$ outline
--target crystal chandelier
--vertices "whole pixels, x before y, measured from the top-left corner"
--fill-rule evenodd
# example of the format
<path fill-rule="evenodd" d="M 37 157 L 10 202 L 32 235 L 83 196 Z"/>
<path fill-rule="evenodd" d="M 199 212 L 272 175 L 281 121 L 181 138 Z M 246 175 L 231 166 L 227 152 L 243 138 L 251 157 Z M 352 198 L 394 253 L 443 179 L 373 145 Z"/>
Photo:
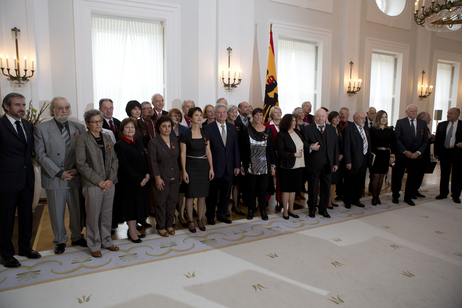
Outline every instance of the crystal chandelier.
<path fill-rule="evenodd" d="M 462 26 L 462 1 L 458 0 L 444 0 L 441 4 L 437 1 L 423 0 L 417 0 L 415 3 L 415 8 L 414 19 L 417 25 L 424 27 L 428 30 L 438 32 L 447 32 L 459 30 Z M 430 4 L 425 7 L 426 1 Z"/>

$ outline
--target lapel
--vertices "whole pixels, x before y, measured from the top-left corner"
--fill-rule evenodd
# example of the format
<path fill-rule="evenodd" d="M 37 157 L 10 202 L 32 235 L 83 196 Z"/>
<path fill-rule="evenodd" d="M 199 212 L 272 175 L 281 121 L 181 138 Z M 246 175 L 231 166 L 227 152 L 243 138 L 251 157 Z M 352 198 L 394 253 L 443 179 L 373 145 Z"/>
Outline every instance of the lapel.
<path fill-rule="evenodd" d="M 54 140 L 61 150 L 65 152 L 66 151 L 66 147 L 60 131 L 56 123 L 54 123 L 54 119 L 53 119 L 49 121 L 49 124 L 48 131 L 53 140 Z"/>
<path fill-rule="evenodd" d="M 314 121 L 313 123 L 309 125 L 312 127 L 313 133 L 317 142 L 319 142 L 319 144 L 324 144 L 324 142 L 322 138 L 321 134 L 317 127 L 317 125 Z M 324 131 L 325 133 L 325 130 Z"/>
<path fill-rule="evenodd" d="M 11 123 L 8 118 L 7 118 L 5 114 L 1 119 L 3 122 L 4 120 L 4 124 L 18 139 L 22 144 L 22 141 L 18 134 L 16 130 Z"/>
<path fill-rule="evenodd" d="M 219 129 L 217 125 L 218 121 L 217 123 L 211 123 L 213 132 L 215 133 L 220 143 L 224 148 L 226 146 L 224 145 L 220 130 Z M 225 124 L 226 126 L 226 121 Z M 221 124 L 220 125 L 221 127 Z M 228 138 L 227 139 L 228 141 Z"/>
<path fill-rule="evenodd" d="M 171 134 L 169 137 L 170 137 L 169 141 L 171 146 L 170 149 L 162 138 L 160 134 L 159 133 L 156 137 L 158 140 L 159 145 L 160 143 L 161 148 L 163 148 L 166 153 L 171 156 L 174 156 L 174 149 L 172 149 L 173 145 L 172 142 L 172 138 Z"/>

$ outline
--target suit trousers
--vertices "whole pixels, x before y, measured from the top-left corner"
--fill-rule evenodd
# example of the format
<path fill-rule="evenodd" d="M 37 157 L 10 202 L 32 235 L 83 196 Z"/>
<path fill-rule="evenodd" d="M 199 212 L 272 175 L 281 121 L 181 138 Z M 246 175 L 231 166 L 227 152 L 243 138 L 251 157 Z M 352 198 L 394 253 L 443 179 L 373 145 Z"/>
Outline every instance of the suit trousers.
<path fill-rule="evenodd" d="M 439 156 L 440 160 L 441 175 L 440 182 L 440 195 L 447 196 L 449 192 L 449 181 L 452 170 L 451 194 L 453 199 L 460 198 L 462 187 L 462 162 L 461 157 L 457 157 L 457 152 L 453 149 L 445 149 L 443 154 Z"/>
<path fill-rule="evenodd" d="M 111 189 L 107 191 L 103 191 L 100 187 L 96 186 L 90 187 L 83 187 L 82 190 L 85 200 L 86 218 L 86 232 L 87 244 L 91 252 L 98 251 L 102 247 L 107 248 L 113 245 L 111 234 L 112 211 L 115 189 L 114 184 Z"/>
<path fill-rule="evenodd" d="M 220 178 L 215 178 L 211 181 L 210 186 L 209 193 L 206 199 L 206 217 L 209 219 L 215 219 L 215 207 L 216 209 L 216 214 L 217 218 L 226 218 L 228 207 L 230 200 L 231 189 L 232 183 L 232 176 L 225 174 Z M 218 204 L 216 203 L 218 199 Z"/>
<path fill-rule="evenodd" d="M 71 240 L 76 241 L 82 238 L 81 232 L 82 230 L 81 211 L 80 206 L 81 197 L 80 188 L 72 188 L 68 189 L 54 189 L 46 190 L 47 202 L 51 225 L 55 237 L 53 241 L 54 244 L 64 244 L 68 241 L 68 237 L 66 234 L 66 230 L 64 222 L 64 218 L 66 209 L 66 202 L 68 206 L 69 216 L 69 227 L 71 234 Z"/>
<path fill-rule="evenodd" d="M 269 174 L 255 175 L 246 173 L 245 177 L 247 186 L 247 195 L 248 209 L 254 211 L 255 211 L 256 207 L 256 199 L 258 199 L 258 204 L 260 211 L 264 210 L 266 207 L 266 195 L 268 188 L 268 180 Z"/>
<path fill-rule="evenodd" d="M 308 190 L 309 198 L 308 200 L 309 212 L 315 212 L 318 198 L 318 188 L 320 182 L 320 192 L 319 213 L 323 213 L 326 211 L 329 200 L 330 195 L 330 191 L 331 173 L 326 173 L 325 168 L 321 168 L 322 170 L 318 173 L 308 171 L 308 184 L 309 182 Z M 327 165 L 323 166 L 327 168 Z"/>
<path fill-rule="evenodd" d="M 396 155 L 396 161 L 395 166 L 393 170 L 392 177 L 392 192 L 393 198 L 399 199 L 400 192 L 405 171 L 407 170 L 408 173 L 406 182 L 404 199 L 412 198 L 418 188 L 417 185 L 418 185 L 419 169 L 422 163 L 422 159 L 410 159 L 403 155 Z"/>
<path fill-rule="evenodd" d="M 350 204 L 359 202 L 362 196 L 363 189 L 365 184 L 365 178 L 368 164 L 368 160 L 365 156 L 362 161 L 362 165 L 358 167 L 353 165 L 351 170 L 346 170 L 344 188 L 344 202 L 350 203 Z"/>
<path fill-rule="evenodd" d="M 170 181 L 164 182 L 165 185 L 162 191 L 157 190 L 154 183 L 153 193 L 156 222 L 156 230 L 164 230 L 167 228 L 172 228 L 173 224 L 176 206 L 178 201 L 179 189 L 179 179 L 175 179 Z"/>
<path fill-rule="evenodd" d="M 13 256 L 15 252 L 12 240 L 14 225 L 16 207 L 18 210 L 18 242 L 19 250 L 24 251 L 29 251 L 32 247 L 30 242 L 32 234 L 32 217 L 33 219 L 32 209 L 33 193 L 34 189 L 27 186 L 27 183 L 22 190 L 18 191 L 4 192 L 0 193 L 0 253 L 2 257 L 8 258 Z"/>
<path fill-rule="evenodd" d="M 336 184 L 336 193 L 341 199 L 344 195 L 345 187 L 344 181 L 346 177 L 346 174 L 348 170 L 346 168 L 345 160 L 341 160 L 339 163 L 338 174 L 338 180 Z"/>

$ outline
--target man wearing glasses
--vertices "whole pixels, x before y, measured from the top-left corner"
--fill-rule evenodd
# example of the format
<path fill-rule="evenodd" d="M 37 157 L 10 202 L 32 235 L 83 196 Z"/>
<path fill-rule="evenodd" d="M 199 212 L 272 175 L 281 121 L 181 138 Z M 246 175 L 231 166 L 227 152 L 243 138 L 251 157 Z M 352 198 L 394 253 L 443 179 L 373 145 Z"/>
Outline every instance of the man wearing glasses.
<path fill-rule="evenodd" d="M 167 115 L 168 113 L 167 111 L 163 110 L 164 106 L 164 99 L 162 95 L 157 93 L 153 95 L 151 100 L 154 108 L 153 109 L 153 114 L 151 118 L 155 121 L 163 115 Z"/>
<path fill-rule="evenodd" d="M 108 129 L 112 131 L 117 141 L 120 138 L 118 133 L 120 124 L 119 120 L 113 117 L 113 111 L 114 109 L 112 100 L 108 98 L 104 98 L 99 101 L 99 110 L 103 113 L 104 119 L 103 124 L 103 128 Z"/>

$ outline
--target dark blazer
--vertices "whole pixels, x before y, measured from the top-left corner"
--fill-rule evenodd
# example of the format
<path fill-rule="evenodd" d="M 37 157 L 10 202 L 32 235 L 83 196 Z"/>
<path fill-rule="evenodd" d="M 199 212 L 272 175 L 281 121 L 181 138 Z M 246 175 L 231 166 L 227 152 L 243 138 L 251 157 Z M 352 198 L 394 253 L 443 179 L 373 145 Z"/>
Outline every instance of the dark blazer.
<path fill-rule="evenodd" d="M 169 182 L 173 178 L 179 181 L 180 173 L 180 150 L 178 140 L 175 136 L 170 136 L 170 149 L 166 144 L 159 133 L 155 138 L 151 139 L 148 144 L 148 148 L 151 172 L 153 177 L 160 176 L 165 183 Z"/>
<path fill-rule="evenodd" d="M 397 145 L 397 151 L 396 155 L 404 156 L 404 151 L 410 151 L 413 153 L 418 151 L 423 154 L 428 144 L 428 139 L 427 124 L 424 120 L 416 118 L 417 126 L 416 135 L 414 138 L 414 133 L 409 123 L 408 117 L 397 120 L 395 129 L 395 133 Z M 419 156 L 419 159 L 422 159 L 422 156 Z"/>
<path fill-rule="evenodd" d="M 21 120 L 24 127 L 24 133 L 27 140 L 27 144 L 25 149 L 23 143 L 18 134 L 5 114 L 0 120 L 0 192 L 21 191 L 26 184 L 29 188 L 33 188 L 35 179 L 32 162 L 32 152 L 34 144 L 33 127 L 32 123 L 23 119 Z"/>
<path fill-rule="evenodd" d="M 248 128 L 244 126 L 240 146 L 240 155 L 243 168 L 244 168 L 246 174 L 250 163 L 250 144 Z M 275 165 L 277 161 L 276 156 L 273 133 L 270 128 L 266 127 L 265 132 L 267 136 L 266 157 L 268 170 L 268 174 L 270 174 L 271 163 Z"/>
<path fill-rule="evenodd" d="M 278 157 L 278 166 L 288 169 L 292 168 L 295 164 L 296 158 L 294 154 L 296 153 L 296 146 L 291 137 L 288 131 L 280 131 L 277 136 L 276 143 L 276 150 Z"/>
<path fill-rule="evenodd" d="M 362 165 L 364 157 L 369 158 L 368 163 L 370 166 L 371 160 L 371 143 L 369 129 L 364 126 L 364 132 L 365 132 L 368 144 L 368 149 L 366 155 L 363 154 L 363 141 L 360 133 L 355 124 L 354 123 L 347 126 L 344 130 L 344 136 L 343 140 L 344 144 L 344 159 L 346 164 L 352 164 L 352 169 L 359 169 Z"/>
<path fill-rule="evenodd" d="M 183 125 L 179 124 L 178 136 L 176 136 L 174 131 L 173 128 L 173 126 L 170 134 L 170 135 L 174 137 L 177 137 L 177 140 L 179 140 L 180 135 L 185 131 L 189 128 L 188 127 Z"/>
<path fill-rule="evenodd" d="M 240 168 L 240 158 L 238 140 L 238 133 L 235 125 L 225 122 L 227 130 L 226 148 L 222 141 L 221 132 L 218 128 L 217 123 L 213 122 L 203 127 L 209 134 L 210 138 L 210 148 L 212 153 L 214 173 L 216 178 L 221 178 L 226 175 L 233 176 L 235 168 Z"/>
<path fill-rule="evenodd" d="M 307 121 L 305 121 L 306 116 L 305 114 L 304 122 L 308 123 L 309 124 L 315 123 L 314 122 L 314 116 L 312 114 L 308 114 L 309 122 Z"/>
<path fill-rule="evenodd" d="M 113 122 L 115 130 L 115 136 L 116 140 L 118 140 L 120 139 L 119 134 L 119 129 L 121 121 L 113 117 Z M 112 131 L 109 125 L 105 119 L 103 117 L 103 128 L 108 129 Z"/>
<path fill-rule="evenodd" d="M 434 146 L 434 155 L 437 156 L 444 156 L 446 148 L 444 146 L 445 141 L 446 137 L 447 128 L 449 124 L 449 121 L 445 121 L 438 124 L 436 134 Z M 457 119 L 458 123 L 457 130 L 455 134 L 455 144 L 462 142 L 462 121 Z M 455 146 L 454 149 L 460 156 L 457 157 L 462 157 L 462 148 L 459 148 Z"/>
<path fill-rule="evenodd" d="M 304 138 L 307 149 L 305 152 L 305 164 L 309 172 L 320 173 L 323 167 L 320 163 L 324 158 L 320 156 L 323 155 L 325 151 L 320 151 L 323 146 L 326 149 L 327 157 L 328 170 L 332 171 L 334 165 L 339 165 L 339 157 L 338 140 L 336 132 L 334 127 L 330 125 L 325 125 L 324 134 L 326 134 L 326 143 L 323 139 L 319 131 L 315 122 L 311 124 L 304 127 Z M 312 144 L 318 142 L 321 146 L 320 150 L 309 153 L 309 148 Z"/>
<path fill-rule="evenodd" d="M 157 121 L 157 114 L 155 110 L 153 110 L 153 116 L 152 114 L 151 119 L 155 121 L 156 119 Z M 162 115 L 168 115 L 168 112 L 164 110 L 162 110 Z"/>

